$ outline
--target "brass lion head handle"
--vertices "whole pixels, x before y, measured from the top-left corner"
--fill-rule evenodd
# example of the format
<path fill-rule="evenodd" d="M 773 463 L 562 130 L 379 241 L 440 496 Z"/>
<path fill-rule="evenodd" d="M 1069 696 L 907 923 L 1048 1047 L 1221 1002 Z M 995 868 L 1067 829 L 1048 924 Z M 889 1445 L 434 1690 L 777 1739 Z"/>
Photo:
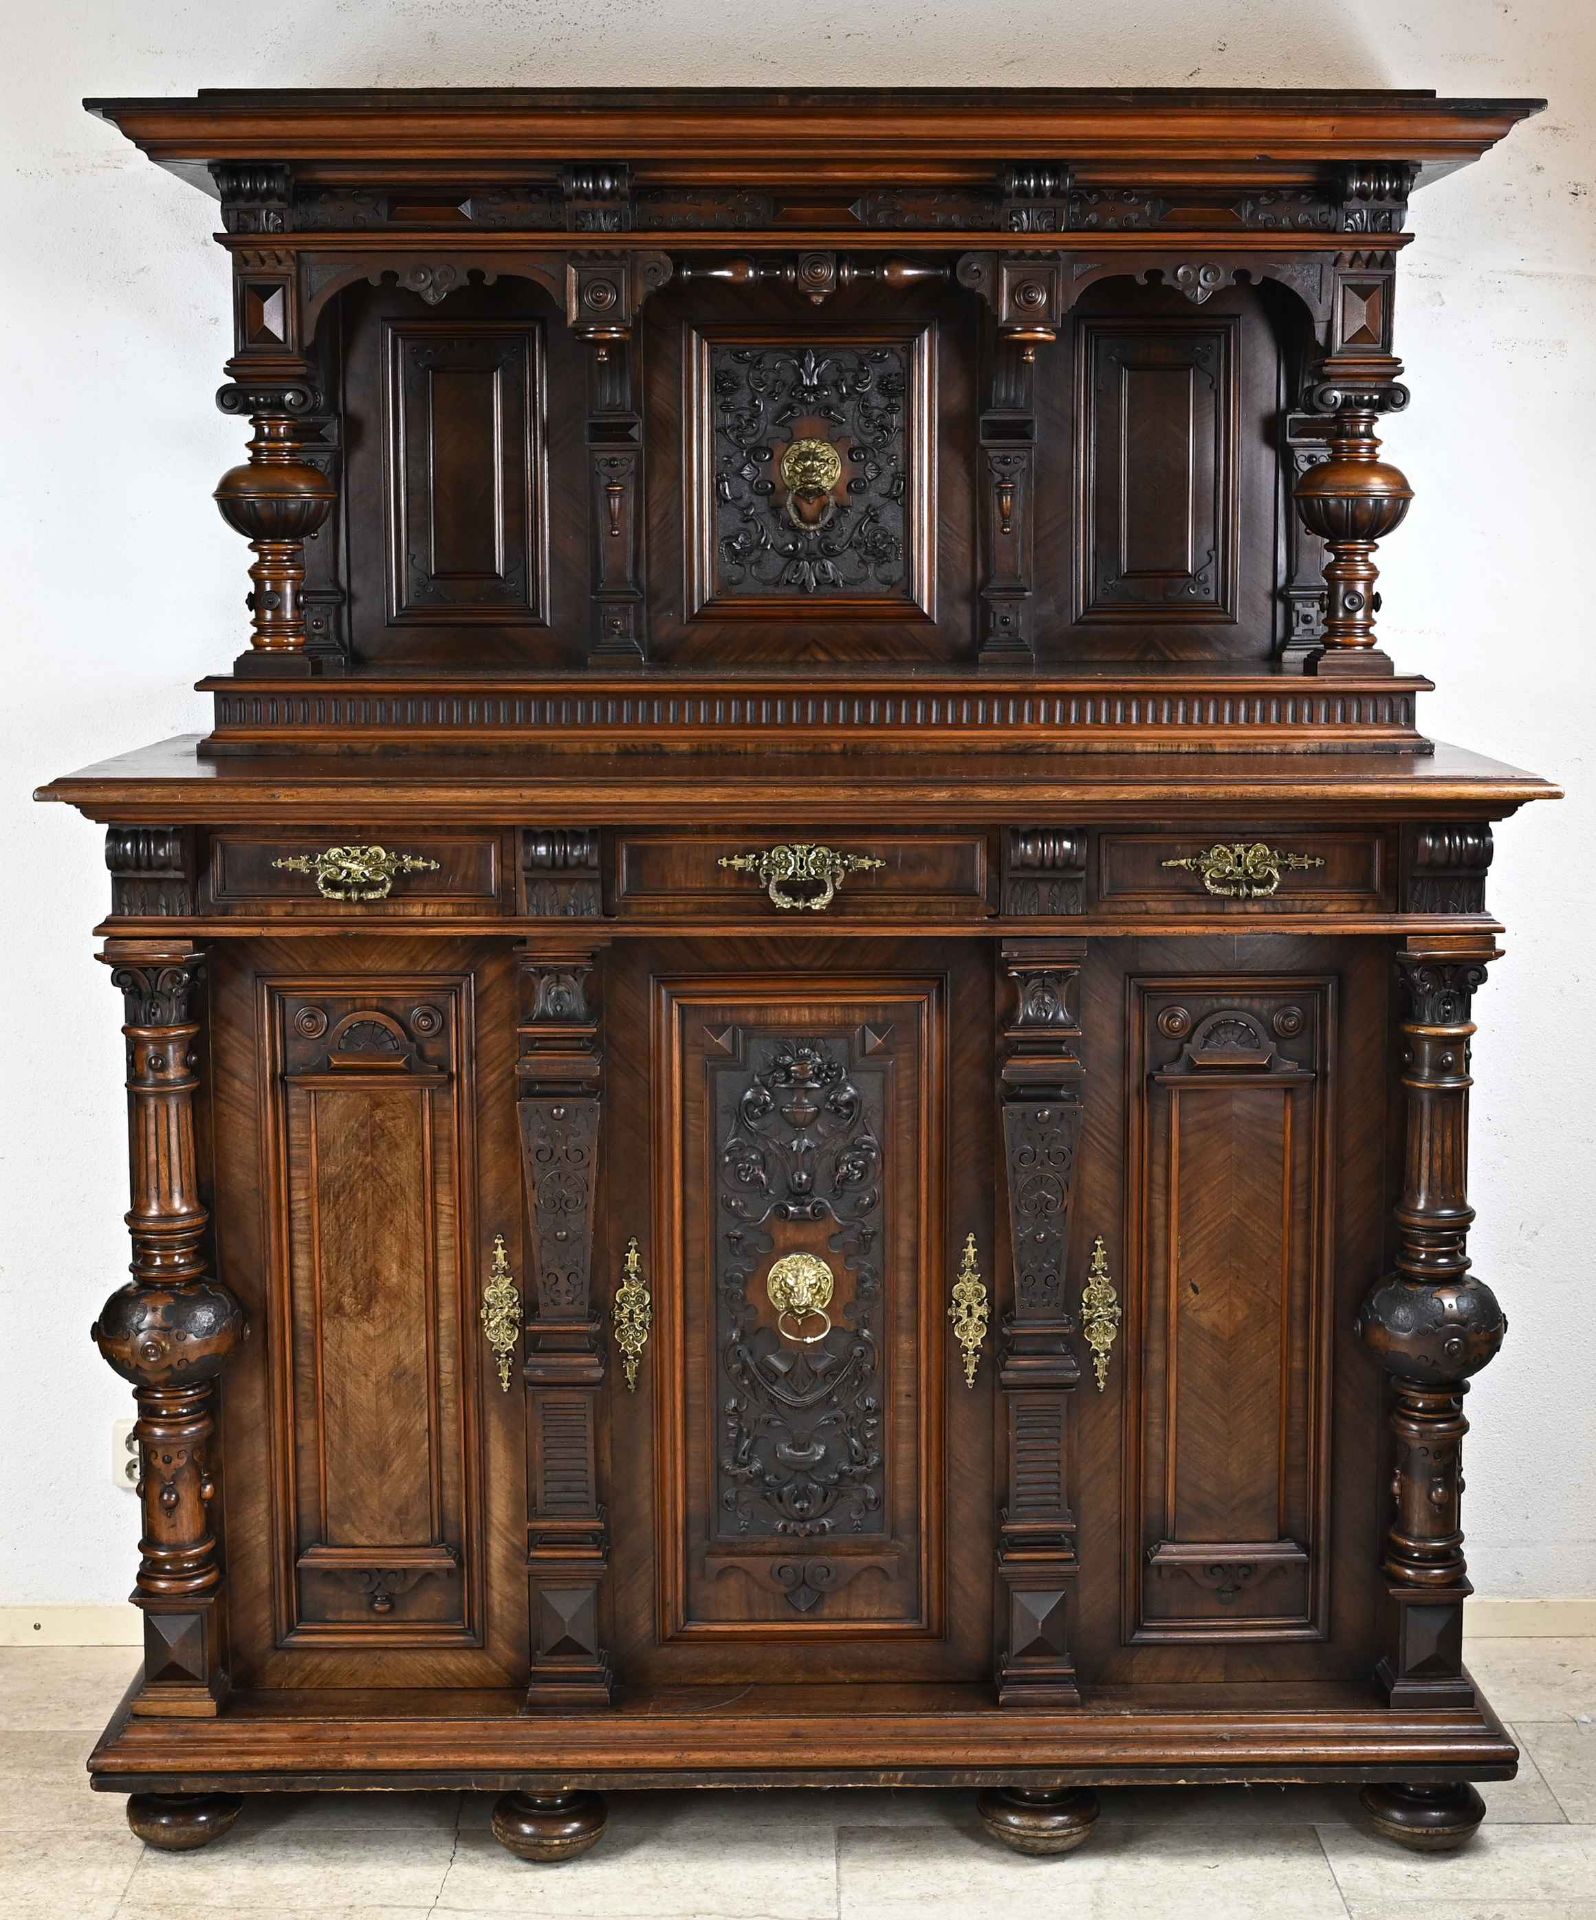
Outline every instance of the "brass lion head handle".
<path fill-rule="evenodd" d="M 787 492 L 786 511 L 795 524 L 807 531 L 824 524 L 835 508 L 834 492 L 843 472 L 842 455 L 831 442 L 819 438 L 805 437 L 793 440 L 782 452 L 778 465 L 780 479 Z"/>
<path fill-rule="evenodd" d="M 832 1324 L 827 1308 L 834 1297 L 835 1277 L 827 1262 L 807 1252 L 785 1255 L 771 1266 L 766 1282 L 767 1293 L 778 1314 L 778 1330 L 783 1337 L 798 1344 L 814 1344 L 824 1339 Z M 821 1322 L 818 1332 L 803 1333 L 804 1324 L 816 1318 Z"/>

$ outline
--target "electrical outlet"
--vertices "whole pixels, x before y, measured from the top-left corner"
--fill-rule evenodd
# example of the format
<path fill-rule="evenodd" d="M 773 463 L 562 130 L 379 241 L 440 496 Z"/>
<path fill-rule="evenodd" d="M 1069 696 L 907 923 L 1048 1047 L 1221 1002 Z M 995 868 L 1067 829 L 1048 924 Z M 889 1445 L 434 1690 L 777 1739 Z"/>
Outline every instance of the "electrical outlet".
<path fill-rule="evenodd" d="M 118 1488 L 134 1492 L 139 1478 L 139 1465 L 137 1443 L 134 1437 L 134 1421 L 116 1421 L 113 1426 L 113 1479 Z"/>

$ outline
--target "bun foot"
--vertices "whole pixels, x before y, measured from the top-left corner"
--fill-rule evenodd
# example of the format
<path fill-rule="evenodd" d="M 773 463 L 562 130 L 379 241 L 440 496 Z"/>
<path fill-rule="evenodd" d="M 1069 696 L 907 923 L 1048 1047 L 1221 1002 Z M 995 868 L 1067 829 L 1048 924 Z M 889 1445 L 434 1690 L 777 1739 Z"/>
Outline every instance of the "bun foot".
<path fill-rule="evenodd" d="M 1424 1851 L 1450 1851 L 1464 1846 L 1474 1835 L 1485 1815 L 1485 1803 L 1477 1790 L 1466 1782 L 1440 1786 L 1375 1785 L 1363 1789 L 1360 1802 L 1381 1835 L 1409 1848 Z"/>
<path fill-rule="evenodd" d="M 174 1794 L 140 1793 L 129 1796 L 126 1811 L 129 1827 L 146 1845 L 165 1851 L 187 1851 L 202 1848 L 231 1828 L 243 1804 L 240 1796 L 232 1794 Z"/>
<path fill-rule="evenodd" d="M 581 1854 L 596 1844 L 606 1828 L 606 1810 L 603 1797 L 590 1792 L 541 1795 L 513 1792 L 502 1795 L 495 1805 L 492 1818 L 492 1832 L 504 1847 L 519 1858 L 540 1863 L 558 1863 Z"/>
<path fill-rule="evenodd" d="M 1019 1788 L 981 1791 L 977 1800 L 977 1811 L 988 1833 L 1016 1851 L 1033 1855 L 1060 1855 L 1077 1849 L 1090 1837 L 1099 1812 L 1096 1792 L 1084 1789 L 1033 1793 Z"/>

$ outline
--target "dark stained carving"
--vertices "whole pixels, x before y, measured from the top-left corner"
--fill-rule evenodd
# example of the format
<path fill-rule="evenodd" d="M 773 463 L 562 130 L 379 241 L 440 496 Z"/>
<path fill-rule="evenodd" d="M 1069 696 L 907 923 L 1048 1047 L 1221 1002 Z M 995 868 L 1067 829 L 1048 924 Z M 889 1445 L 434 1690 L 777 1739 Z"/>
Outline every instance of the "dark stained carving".
<path fill-rule="evenodd" d="M 106 833 L 105 860 L 112 877 L 112 911 L 118 916 L 162 918 L 192 914 L 195 910 L 194 834 L 191 829 L 168 827 L 152 828 L 113 826 Z"/>
<path fill-rule="evenodd" d="M 909 580 L 910 457 L 908 439 L 909 363 L 902 346 L 801 345 L 760 347 L 715 343 L 709 348 L 713 435 L 714 542 L 717 561 L 715 591 L 722 596 L 900 596 Z M 810 446 L 826 450 L 805 463 L 803 453 Z"/>
<path fill-rule="evenodd" d="M 1085 912 L 1085 874 L 1089 840 L 1083 829 L 1011 828 L 1004 834 L 1002 908 L 1004 914 L 1030 916 L 1077 915 Z"/>
<path fill-rule="evenodd" d="M 1493 853 L 1493 836 L 1488 823 L 1472 823 L 1408 827 L 1402 834 L 1401 910 L 1416 913 L 1483 913 L 1486 909 L 1486 884 Z"/>
<path fill-rule="evenodd" d="M 601 912 L 598 832 L 592 829 L 526 830 L 521 831 L 522 912 L 534 918 L 595 917 Z"/>
<path fill-rule="evenodd" d="M 290 226 L 289 208 L 293 192 L 292 168 L 283 162 L 214 162 L 209 169 L 221 203 L 223 228 L 230 234 L 283 234 Z"/>
<path fill-rule="evenodd" d="M 870 1535 L 884 1530 L 883 1415 L 879 1358 L 881 1275 L 877 1260 L 883 1221 L 884 1059 L 856 1057 L 853 1042 L 839 1036 L 776 1038 L 758 1033 L 739 1035 L 740 1058 L 713 1070 L 719 1194 L 716 1266 L 723 1412 L 719 1537 L 813 1540 L 833 1534 Z M 828 1329 L 809 1345 L 782 1336 L 763 1289 L 774 1252 L 804 1246 L 834 1270 L 837 1287 Z M 800 1610 L 819 1603 L 819 1582 L 811 1577 L 788 1593 Z"/>

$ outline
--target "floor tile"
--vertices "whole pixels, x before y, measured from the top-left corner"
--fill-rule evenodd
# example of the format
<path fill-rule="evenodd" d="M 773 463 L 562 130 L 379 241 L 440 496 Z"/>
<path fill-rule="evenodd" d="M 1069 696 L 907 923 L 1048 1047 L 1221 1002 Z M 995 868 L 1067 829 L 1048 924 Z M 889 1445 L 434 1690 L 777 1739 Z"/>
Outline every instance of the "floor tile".
<path fill-rule="evenodd" d="M 1567 1825 L 1487 1825 L 1468 1846 L 1455 1853 L 1422 1855 L 1403 1848 L 1366 1829 L 1324 1827 L 1319 1833 L 1347 1906 L 1361 1920 L 1367 1910 L 1397 1909 L 1407 1903 L 1416 1920 L 1419 1909 L 1451 1919 L 1459 1903 L 1470 1901 L 1488 1909 L 1493 1900 L 1514 1911 L 1513 1903 L 1596 1900 L 1596 1827 Z"/>
<path fill-rule="evenodd" d="M 51 1830 L 102 1831 L 112 1834 L 126 1833 L 124 1796 L 93 1793 L 84 1765 L 95 1736 L 88 1732 L 9 1731 L 0 1736 L 0 1833 L 28 1833 Z M 0 1899 L 7 1897 L 0 1886 Z"/>
<path fill-rule="evenodd" d="M 1426 1920 L 1596 1920 L 1596 1898 L 1543 1901 L 1474 1901 L 1448 1902 L 1444 1908 L 1430 1911 Z M 1410 1901 L 1398 1904 L 1360 1903 L 1348 1909 L 1351 1920 L 1422 1920 L 1424 1910 Z"/>
<path fill-rule="evenodd" d="M 139 1863 L 142 1847 L 124 1827 L 118 1834 L 94 1830 L 0 1835 L 0 1914 L 8 1907 L 35 1920 L 110 1920 Z"/>
<path fill-rule="evenodd" d="M 1517 1725 L 1507 1723 L 1506 1730 L 1520 1748 L 1519 1771 L 1512 1782 L 1481 1782 L 1478 1788 L 1486 1802 L 1488 1821 L 1494 1824 L 1566 1824 L 1571 1816 L 1555 1795 Z M 1596 1822 L 1596 1813 L 1587 1817 Z"/>
<path fill-rule="evenodd" d="M 140 1663 L 140 1654 L 133 1648 L 21 1648 L 0 1648 L 0 1730 L 55 1730 L 84 1729 L 98 1734 L 110 1718 Z"/>
<path fill-rule="evenodd" d="M 1514 1730 L 1568 1819 L 1578 1824 L 1596 1825 L 1596 1721 L 1565 1721 L 1545 1723 L 1518 1723 Z"/>
<path fill-rule="evenodd" d="M 186 1901 L 146 1903 L 132 1898 L 116 1908 L 113 1920 L 231 1920 L 247 1915 L 250 1920 L 258 1920 L 262 1909 L 218 1905 L 207 1900 L 202 1909 L 191 1899 Z M 318 1903 L 272 1908 L 272 1920 L 427 1920 L 434 1911 L 433 1905 L 396 1907 L 386 1906 L 331 1907 Z M 0 1907 L 0 1920 L 7 1920 L 4 1909 Z"/>
<path fill-rule="evenodd" d="M 831 1819 L 816 1814 L 814 1793 L 786 1792 L 613 1794 L 609 1798 L 609 1828 L 594 1851 L 552 1869 L 516 1860 L 486 1830 L 464 1828 L 438 1904 L 438 1914 L 485 1913 L 611 1920 L 689 1920 L 834 1920 L 836 1912 L 836 1835 Z"/>
<path fill-rule="evenodd" d="M 980 1916 L 982 1920 L 1037 1920 L 1038 1914 L 1068 1914 L 1071 1920 L 1273 1920 L 1345 1920 L 1345 1909 L 1313 1827 L 1252 1827 L 1227 1833 L 1211 1826 L 1201 1831 L 1103 1823 L 1081 1850 L 1065 1858 L 1041 1859 L 1018 1855 L 997 1843 L 937 1829 L 845 1827 L 839 1834 L 840 1920 L 892 1920 L 892 1916 Z"/>
<path fill-rule="evenodd" d="M 1496 1713 L 1506 1721 L 1529 1722 L 1596 1718 L 1596 1638 L 1548 1639 L 1473 1639 L 1465 1645 L 1465 1661 Z"/>
<path fill-rule="evenodd" d="M 442 1832 L 415 1834 L 345 1830 L 309 1832 L 267 1823 L 257 1828 L 239 1828 L 204 1849 L 186 1854 L 144 1850 L 124 1903 L 149 1906 L 189 1904 L 192 1911 L 209 1915 L 233 1909 L 282 1915 L 302 1906 L 324 1916 L 343 1908 L 429 1906 L 439 1895 L 453 1846 L 452 1835 Z"/>

